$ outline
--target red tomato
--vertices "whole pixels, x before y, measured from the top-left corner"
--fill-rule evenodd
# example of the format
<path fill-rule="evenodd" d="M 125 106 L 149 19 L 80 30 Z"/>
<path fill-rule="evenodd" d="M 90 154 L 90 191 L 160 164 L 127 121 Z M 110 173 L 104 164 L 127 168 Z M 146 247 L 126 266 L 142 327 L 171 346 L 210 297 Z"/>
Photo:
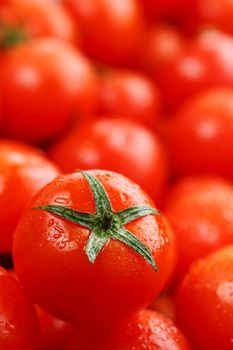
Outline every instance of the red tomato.
<path fill-rule="evenodd" d="M 179 279 L 185 274 L 192 262 L 228 244 L 233 243 L 233 185 L 222 179 L 209 176 L 204 177 L 193 177 L 181 180 L 174 185 L 164 211 L 175 233 L 178 247 L 178 261 L 176 278 Z"/>
<path fill-rule="evenodd" d="M 37 306 L 36 305 L 36 310 L 39 318 L 40 330 L 40 350 L 64 350 L 69 342 L 74 332 L 74 327 L 67 323 L 52 316 Z"/>
<path fill-rule="evenodd" d="M 74 339 L 70 347 L 67 348 L 70 350 L 146 350 L 144 349 L 153 350 L 169 350 L 173 349 L 180 350 L 191 350 L 185 338 L 179 329 L 175 326 L 173 322 L 160 314 L 150 310 L 142 310 L 134 316 L 128 321 L 115 326 L 109 329 L 99 330 L 97 327 L 97 331 L 94 334 L 89 331 L 79 332 Z"/>
<path fill-rule="evenodd" d="M 3 350 L 37 350 L 39 342 L 39 329 L 38 322 L 35 311 L 32 304 L 27 299 L 19 282 L 9 273 L 0 266 L 0 348 Z"/>
<path fill-rule="evenodd" d="M 145 129 L 141 126 L 131 121 L 120 118 L 109 118 L 97 120 L 77 126 L 61 139 L 51 148 L 50 153 L 51 158 L 60 166 L 63 171 L 68 172 L 78 169 L 106 169 L 118 172 L 128 177 L 140 185 L 156 202 L 158 201 L 166 181 L 168 173 L 166 155 L 162 145 L 156 135 Z"/>
<path fill-rule="evenodd" d="M 233 179 L 233 145 L 232 139 L 233 137 L 233 89 L 217 89 L 206 91 L 184 104 L 174 117 L 168 120 L 165 130 L 167 144 L 176 174 L 189 175 L 204 173 L 212 173 L 225 176 Z"/>
<path fill-rule="evenodd" d="M 151 303 L 155 296 L 159 294 L 170 274 L 174 264 L 174 242 L 163 216 L 149 215 L 143 217 L 120 221 L 114 216 L 120 211 L 136 206 L 145 206 L 154 212 L 154 205 L 150 199 L 136 184 L 119 174 L 106 171 L 97 170 L 86 172 L 85 176 L 81 173 L 60 176 L 42 190 L 32 202 L 30 207 L 25 212 L 15 232 L 14 247 L 14 262 L 17 273 L 25 289 L 34 302 L 53 315 L 57 317 L 80 325 L 113 322 L 128 316 Z M 93 200 L 93 190 L 87 180 L 87 176 L 99 184 L 98 194 L 104 192 L 108 199 L 109 204 L 100 204 L 102 200 Z M 122 238 L 125 234 L 125 222 L 131 242 L 140 242 L 141 248 L 133 248 Z M 84 219 L 76 220 L 78 211 L 86 217 L 96 218 L 91 230 Z M 156 262 L 158 269 L 157 273 L 145 257 L 140 255 L 143 249 Z M 47 211 L 47 208 L 56 207 L 56 213 Z M 99 207 L 104 208 L 110 206 L 112 210 L 107 209 L 100 213 Z M 65 220 L 64 213 L 68 211 Z"/>
<path fill-rule="evenodd" d="M 83 1 L 69 0 L 63 0 L 79 25 L 82 37 L 83 50 L 93 59 L 101 63 L 105 64 L 120 65 L 134 62 L 135 56 L 140 50 L 141 38 L 142 40 L 144 29 L 144 23 L 141 11 L 136 0 L 119 0 L 115 1 L 103 0 L 87 0 Z"/>
<path fill-rule="evenodd" d="M 77 52 L 67 43 L 51 39 L 39 39 L 27 44 L 21 45 L 6 51 L 2 54 L 1 59 L 0 71 L 3 91 L 3 107 L 4 123 L 3 128 L 5 135 L 30 142 L 40 142 L 48 140 L 61 132 L 70 122 L 72 117 L 85 114 L 91 111 L 96 98 L 96 76 L 90 64 L 87 59 L 83 57 L 81 53 Z"/>
<path fill-rule="evenodd" d="M 72 41 L 76 40 L 76 29 L 71 19 L 65 9 L 61 4 L 44 0 L 1 0 L 0 9 L 0 30 L 2 35 L 5 35 L 8 39 L 7 44 L 10 45 L 18 33 L 18 38 L 25 36 L 25 38 L 32 37 L 53 36 L 62 39 Z"/>
<path fill-rule="evenodd" d="M 202 90 L 212 87 L 233 87 L 233 38 L 223 33 L 212 31 L 206 31 L 188 45 L 186 49 L 164 67 L 156 76 L 156 82 L 158 82 L 161 88 L 166 109 L 173 112 L 185 99 Z"/>
<path fill-rule="evenodd" d="M 0 194 L 0 225 L 1 229 L 0 242 L 0 253 L 10 253 L 12 248 L 12 236 L 21 214 L 27 204 L 36 192 L 49 182 L 53 180 L 58 174 L 58 169 L 52 163 L 47 160 L 42 152 L 35 148 L 12 141 L 0 139 Z"/>
<path fill-rule="evenodd" d="M 117 70 L 113 71 L 110 71 L 100 77 L 99 100 L 99 106 L 98 113 L 103 114 L 123 115 L 129 118 L 142 123 L 154 129 L 158 121 L 160 109 L 160 94 L 156 85 L 148 78 L 141 73 L 124 70 Z"/>
<path fill-rule="evenodd" d="M 177 316 L 179 324 L 190 340 L 194 350 L 224 350 L 222 349 L 233 350 L 233 345 L 232 339 L 233 331 L 233 322 L 232 324 L 233 315 L 233 246 L 228 246 L 204 259 L 194 263 L 184 279 L 179 289 L 177 299 Z"/>

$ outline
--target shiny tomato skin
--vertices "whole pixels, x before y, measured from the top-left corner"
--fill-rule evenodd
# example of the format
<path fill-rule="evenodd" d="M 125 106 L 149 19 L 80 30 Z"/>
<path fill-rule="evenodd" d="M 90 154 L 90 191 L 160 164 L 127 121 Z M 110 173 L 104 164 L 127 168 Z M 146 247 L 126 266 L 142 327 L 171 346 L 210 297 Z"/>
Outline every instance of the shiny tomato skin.
<path fill-rule="evenodd" d="M 53 163 L 49 161 L 41 151 L 33 147 L 13 141 L 1 139 L 0 142 L 0 179 L 1 185 L 0 194 L 0 224 L 1 228 L 0 243 L 0 253 L 4 254 L 11 253 L 12 247 L 12 236 L 21 214 L 28 203 L 36 193 L 44 186 L 55 178 L 59 174 L 59 170 Z"/>
<path fill-rule="evenodd" d="M 27 38 L 32 38 L 49 36 L 70 41 L 75 41 L 77 36 L 76 32 L 77 30 L 72 20 L 63 5 L 58 2 L 49 2 L 45 0 L 2 0 L 0 6 L 0 22 L 2 27 L 16 29 L 23 32 Z"/>
<path fill-rule="evenodd" d="M 14 247 L 13 253 L 15 268 L 25 290 L 34 302 L 53 315 L 59 318 L 78 325 L 115 322 L 128 316 L 150 303 L 161 290 L 166 282 L 174 265 L 174 242 L 166 222 L 162 216 L 147 216 L 134 221 L 126 225 L 127 229 L 137 236 L 150 250 L 158 266 L 159 273 L 155 272 L 151 266 L 138 254 L 132 249 L 118 241 L 112 240 L 103 249 L 98 256 L 94 264 L 90 263 L 85 252 L 85 248 L 89 234 L 89 230 L 41 210 L 33 210 L 37 205 L 57 204 L 69 206 L 76 210 L 95 213 L 94 200 L 87 182 L 82 174 L 78 172 L 58 177 L 38 194 L 25 212 L 15 232 Z M 107 191 L 114 211 L 122 210 L 134 205 L 148 205 L 153 206 L 153 202 L 136 184 L 119 174 L 107 171 L 96 170 L 89 172 L 99 179 Z"/>
<path fill-rule="evenodd" d="M 194 263 L 191 267 L 180 286 L 178 291 L 177 300 L 177 321 L 181 328 L 189 339 L 194 350 L 204 350 L 208 349 L 215 350 L 233 350 L 232 334 L 233 336 L 233 309 L 232 296 L 233 282 L 232 278 L 233 274 L 233 245 L 226 247 L 203 259 Z"/>
<path fill-rule="evenodd" d="M 90 112 L 94 108 L 96 96 L 96 77 L 92 67 L 87 59 L 80 53 L 67 43 L 53 39 L 48 38 L 46 39 L 38 39 L 29 43 L 24 44 L 8 50 L 3 53 L 0 59 L 1 64 L 0 69 L 2 83 L 3 105 L 3 131 L 6 136 L 23 140 L 29 142 L 39 143 L 50 140 L 65 129 L 69 124 L 73 118 L 80 117 Z"/>
<path fill-rule="evenodd" d="M 233 89 L 228 89 L 216 89 L 208 90 L 198 95 L 189 101 L 187 101 L 167 123 L 165 127 L 166 141 L 175 172 L 181 175 L 191 175 L 209 173 L 220 175 L 233 179 L 233 164 L 231 160 L 233 157 L 233 145 L 232 141 L 233 133 Z"/>
<path fill-rule="evenodd" d="M 0 344 L 1 350 L 39 350 L 39 329 L 38 320 L 33 306 L 29 301 L 24 293 L 23 289 L 18 280 L 0 266 L 0 315 L 1 321 Z"/>
<path fill-rule="evenodd" d="M 123 115 L 130 119 L 134 120 L 154 129 L 158 122 L 160 111 L 160 95 L 159 90 L 153 82 L 142 73 L 127 70 L 121 69 L 108 71 L 100 77 L 99 92 L 99 104 L 98 113 L 102 115 L 106 114 L 111 115 Z"/>
<path fill-rule="evenodd" d="M 144 19 L 142 15 L 141 10 L 136 0 L 119 0 L 115 1 L 103 0 L 87 0 L 83 1 L 69 0 L 64 0 L 64 3 L 70 11 L 74 18 L 77 22 L 80 29 L 82 40 L 82 46 L 87 55 L 99 63 L 111 65 L 124 66 L 134 62 L 135 58 L 140 50 L 140 46 L 144 33 Z"/>
<path fill-rule="evenodd" d="M 174 184 L 168 197 L 167 204 L 165 207 L 164 212 L 174 231 L 177 243 L 178 261 L 176 272 L 176 281 L 180 280 L 187 271 L 192 262 L 207 255 L 224 246 L 233 243 L 233 187 L 232 183 L 220 178 L 211 176 L 200 176 L 182 179 Z"/>
<path fill-rule="evenodd" d="M 157 204 L 167 180 L 168 168 L 166 156 L 163 146 L 158 137 L 138 124 L 126 119 L 110 116 L 77 126 L 53 145 L 50 151 L 50 157 L 63 171 L 68 172 L 78 169 L 105 169 L 118 172 L 128 177 L 140 185 L 153 199 Z"/>
<path fill-rule="evenodd" d="M 79 332 L 67 350 L 142 350 L 146 349 L 155 350 L 169 350 L 173 349 L 180 350 L 190 350 L 190 348 L 187 341 L 179 329 L 174 324 L 171 320 L 160 314 L 151 310 L 143 310 L 136 314 L 128 321 L 115 326 L 111 329 L 97 330 L 96 334 L 92 334 L 90 331 Z"/>
<path fill-rule="evenodd" d="M 197 93 L 212 87 L 233 87 L 233 38 L 229 35 L 215 31 L 207 30 L 199 35 L 196 39 L 193 39 L 187 47 L 165 66 L 159 73 L 155 75 L 155 80 L 159 85 L 161 89 L 165 107 L 168 112 L 173 112 L 188 98 Z"/>

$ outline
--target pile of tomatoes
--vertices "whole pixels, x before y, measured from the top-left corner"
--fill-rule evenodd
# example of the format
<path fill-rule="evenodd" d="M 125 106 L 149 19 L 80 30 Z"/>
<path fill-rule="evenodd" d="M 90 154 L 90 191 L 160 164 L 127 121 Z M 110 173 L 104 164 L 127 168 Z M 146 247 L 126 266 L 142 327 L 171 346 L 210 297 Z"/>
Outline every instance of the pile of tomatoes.
<path fill-rule="evenodd" d="M 233 350 L 233 19 L 233 0 L 0 0 L 0 350 Z"/>

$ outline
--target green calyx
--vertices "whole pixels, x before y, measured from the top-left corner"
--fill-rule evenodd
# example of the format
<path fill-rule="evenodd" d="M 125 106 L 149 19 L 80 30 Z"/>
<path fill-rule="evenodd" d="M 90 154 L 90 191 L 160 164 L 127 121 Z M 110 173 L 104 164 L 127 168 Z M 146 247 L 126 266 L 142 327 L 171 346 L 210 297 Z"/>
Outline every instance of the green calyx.
<path fill-rule="evenodd" d="M 157 271 L 157 267 L 152 255 L 145 245 L 140 240 L 123 226 L 136 219 L 149 215 L 159 215 L 160 213 L 153 208 L 146 206 L 134 206 L 118 212 L 113 212 L 110 200 L 102 184 L 93 176 L 85 172 L 82 172 L 90 187 L 94 198 L 96 210 L 95 214 L 80 212 L 66 206 L 54 205 L 40 206 L 33 209 L 41 209 L 56 215 L 59 217 L 80 225 L 90 230 L 91 232 L 85 248 L 88 258 L 91 263 L 95 262 L 96 258 L 104 246 L 106 246 L 111 239 L 117 240 L 125 244 L 134 250 L 139 254 Z"/>
<path fill-rule="evenodd" d="M 0 24 L 0 47 L 6 49 L 14 46 L 22 42 L 25 42 L 28 38 L 25 32 L 21 29 L 12 27 L 8 27 Z"/>

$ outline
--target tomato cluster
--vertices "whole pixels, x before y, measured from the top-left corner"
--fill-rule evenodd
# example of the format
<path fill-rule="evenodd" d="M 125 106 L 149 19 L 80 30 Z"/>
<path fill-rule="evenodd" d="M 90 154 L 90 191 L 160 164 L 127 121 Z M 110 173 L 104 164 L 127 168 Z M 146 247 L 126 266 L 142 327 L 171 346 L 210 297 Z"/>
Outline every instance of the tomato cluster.
<path fill-rule="evenodd" d="M 6 0 L 0 0 L 0 285 L 0 350 L 233 350 L 233 20 L 233 4 L 232 0 Z"/>

